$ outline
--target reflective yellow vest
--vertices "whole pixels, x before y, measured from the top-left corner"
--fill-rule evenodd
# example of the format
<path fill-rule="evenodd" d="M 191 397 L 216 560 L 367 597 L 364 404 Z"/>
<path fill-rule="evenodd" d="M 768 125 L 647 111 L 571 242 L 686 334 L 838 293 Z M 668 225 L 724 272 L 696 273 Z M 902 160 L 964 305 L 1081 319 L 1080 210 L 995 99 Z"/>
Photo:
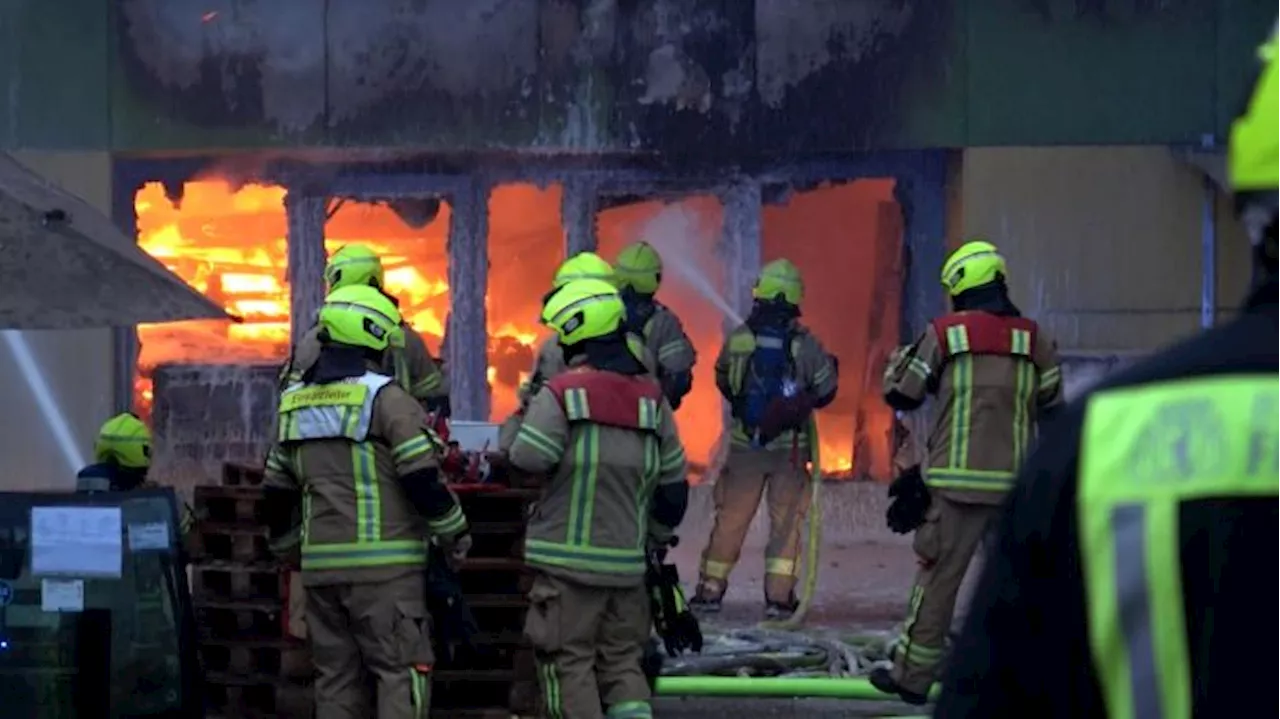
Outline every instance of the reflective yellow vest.
<path fill-rule="evenodd" d="M 376 395 L 392 378 L 367 371 L 363 376 L 344 381 L 320 385 L 293 384 L 282 394 L 279 407 L 278 440 L 284 443 L 343 438 L 351 441 L 356 521 L 351 529 L 326 526 L 322 532 L 314 528 L 310 492 L 303 492 L 303 518 L 301 542 L 301 565 L 303 570 L 343 569 L 410 564 L 425 564 L 427 557 L 425 537 L 385 535 L 383 518 L 392 508 L 385 505 L 392 498 L 383 495 L 377 468 L 377 444 L 368 438 Z M 424 435 L 420 440 L 425 443 L 430 440 Z M 400 514 L 412 511 L 407 507 Z"/>
<path fill-rule="evenodd" d="M 1090 646 L 1110 719 L 1190 719 L 1192 709 L 1192 686 L 1184 617 L 1178 522 L 1180 503 L 1209 498 L 1276 498 L 1280 476 L 1278 458 L 1280 392 L 1276 375 L 1240 375 L 1199 378 L 1103 391 L 1090 398 L 1086 411 L 1079 464 L 1078 521 L 1087 597 Z"/>

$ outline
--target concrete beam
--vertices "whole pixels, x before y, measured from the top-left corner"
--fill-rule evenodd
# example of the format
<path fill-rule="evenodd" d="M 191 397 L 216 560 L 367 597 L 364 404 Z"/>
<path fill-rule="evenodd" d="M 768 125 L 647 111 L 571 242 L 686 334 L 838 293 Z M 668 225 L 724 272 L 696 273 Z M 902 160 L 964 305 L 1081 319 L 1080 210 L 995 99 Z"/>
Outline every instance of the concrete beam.
<path fill-rule="evenodd" d="M 488 258 L 487 252 L 489 183 L 481 178 L 472 176 L 459 183 L 452 197 L 448 247 L 448 278 L 451 295 L 451 308 L 446 331 L 445 359 L 450 381 L 452 416 L 459 420 L 488 421 L 490 411 L 490 390 L 487 380 L 487 319 L 485 301 L 487 290 Z"/>
<path fill-rule="evenodd" d="M 284 202 L 287 216 L 287 280 L 290 290 L 291 342 L 295 342 L 315 323 L 318 311 L 324 299 L 324 269 L 326 262 L 324 239 L 327 205 L 327 197 L 291 187 L 286 194 Z"/>

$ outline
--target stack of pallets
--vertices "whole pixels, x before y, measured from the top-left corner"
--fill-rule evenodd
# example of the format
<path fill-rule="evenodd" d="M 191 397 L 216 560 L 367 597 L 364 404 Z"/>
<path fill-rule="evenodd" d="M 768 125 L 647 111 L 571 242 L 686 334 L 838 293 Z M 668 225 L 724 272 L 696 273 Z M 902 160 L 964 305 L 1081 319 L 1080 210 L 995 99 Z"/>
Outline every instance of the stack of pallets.
<path fill-rule="evenodd" d="M 193 589 L 211 714 L 226 717 L 311 717 L 310 661 L 305 643 L 287 636 L 288 572 L 269 552 L 261 486 L 262 470 L 227 464 L 221 486 L 197 486 L 195 494 L 197 525 L 193 542 Z M 454 651 L 450 662 L 444 647 L 437 647 L 438 662 L 433 683 L 431 716 L 437 719 L 500 719 L 536 713 L 539 694 L 532 652 L 522 638 L 528 580 L 520 557 L 527 514 L 538 491 L 485 485 L 453 485 L 472 527 L 473 547 L 459 574 L 461 588 L 479 627 L 472 651 Z"/>
<path fill-rule="evenodd" d="M 230 718 L 281 717 L 310 717 L 312 712 L 310 681 L 312 670 L 306 644 L 287 635 L 285 619 L 289 588 L 288 571 L 269 550 L 261 471 L 228 464 L 224 469 L 222 486 L 196 486 L 194 496 L 196 519 L 192 540 L 192 593 L 200 636 L 201 655 L 206 675 L 206 695 L 211 715 Z"/>

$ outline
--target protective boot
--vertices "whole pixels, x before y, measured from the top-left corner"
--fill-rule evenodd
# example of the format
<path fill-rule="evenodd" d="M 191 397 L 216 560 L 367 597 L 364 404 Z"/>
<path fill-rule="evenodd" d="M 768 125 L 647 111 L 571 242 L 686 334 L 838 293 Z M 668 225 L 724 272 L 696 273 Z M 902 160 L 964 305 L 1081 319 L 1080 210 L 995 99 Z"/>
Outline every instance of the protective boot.
<path fill-rule="evenodd" d="M 799 601 L 793 593 L 786 602 L 766 601 L 765 615 L 766 619 L 774 621 L 789 619 L 799 607 Z"/>
<path fill-rule="evenodd" d="M 704 615 L 717 613 L 721 610 L 724 593 L 727 589 L 727 585 L 723 585 L 711 580 L 705 579 L 699 583 L 694 597 L 689 602 L 690 609 L 696 614 Z"/>
<path fill-rule="evenodd" d="M 900 686 L 892 677 L 890 670 L 883 668 L 876 668 L 868 676 L 869 682 L 877 689 L 886 694 L 896 694 L 905 703 L 917 706 L 926 704 L 928 700 L 927 695 L 908 690 Z"/>

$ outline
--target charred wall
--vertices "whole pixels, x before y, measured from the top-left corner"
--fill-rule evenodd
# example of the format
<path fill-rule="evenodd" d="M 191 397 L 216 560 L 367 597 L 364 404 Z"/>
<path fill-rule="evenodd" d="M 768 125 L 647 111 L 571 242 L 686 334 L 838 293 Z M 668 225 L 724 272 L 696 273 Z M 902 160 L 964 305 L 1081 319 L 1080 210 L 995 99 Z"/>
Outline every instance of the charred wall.
<path fill-rule="evenodd" d="M 142 151 L 319 147 L 410 147 L 439 152 L 524 151 L 664 153 L 674 160 L 981 145 L 1197 143 L 1205 134 L 1221 137 L 1247 86 L 1255 47 L 1275 21 L 1275 5 L 1264 1 L 974 0 L 965 3 L 918 0 L 367 0 L 357 3 L 316 0 L 64 0 L 58 3 L 8 3 L 0 8 L 0 24 L 13 40 L 0 47 L 0 80 L 9 90 L 10 112 L 0 115 L 0 141 L 7 147 L 84 148 Z"/>

